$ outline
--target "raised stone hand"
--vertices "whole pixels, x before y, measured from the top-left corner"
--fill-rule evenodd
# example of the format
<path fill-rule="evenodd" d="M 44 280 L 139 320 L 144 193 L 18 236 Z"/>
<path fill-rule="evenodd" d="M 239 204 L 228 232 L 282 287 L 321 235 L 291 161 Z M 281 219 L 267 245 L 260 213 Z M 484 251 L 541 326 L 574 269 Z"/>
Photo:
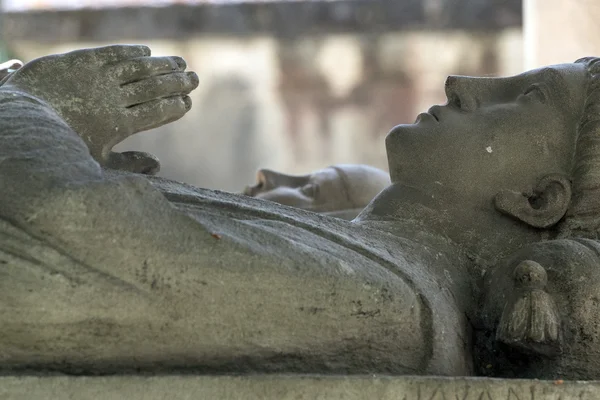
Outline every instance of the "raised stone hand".
<path fill-rule="evenodd" d="M 155 173 L 160 166 L 155 156 L 137 152 L 117 153 L 110 151 L 114 146 L 133 134 L 161 126 L 179 119 L 191 108 L 191 100 L 187 95 L 198 86 L 198 76 L 193 72 L 185 72 L 186 64 L 181 57 L 151 57 L 149 47 L 136 45 L 113 45 L 104 47 L 78 50 L 63 54 L 46 56 L 33 60 L 11 74 L 3 84 L 3 88 L 27 92 L 48 103 L 79 135 L 86 143 L 92 156 L 104 167 L 127 170 L 132 172 Z"/>

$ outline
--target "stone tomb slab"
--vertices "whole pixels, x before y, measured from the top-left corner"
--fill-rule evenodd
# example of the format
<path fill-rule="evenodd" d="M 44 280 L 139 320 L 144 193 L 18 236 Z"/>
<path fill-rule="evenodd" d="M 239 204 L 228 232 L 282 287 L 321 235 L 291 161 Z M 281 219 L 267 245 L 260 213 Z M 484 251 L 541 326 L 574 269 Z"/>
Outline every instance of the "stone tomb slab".
<path fill-rule="evenodd" d="M 0 377 L 0 399 L 20 400 L 31 399 L 42 400 L 73 399 L 84 400 L 125 399 L 129 400 L 214 399 L 275 400 L 334 399 L 429 400 L 600 400 L 600 381 L 588 382 L 489 379 L 485 378 L 468 378 L 361 376 L 321 376 L 267 375 L 245 376 L 189 376 L 122 376 L 100 377 L 38 376 L 10 376 Z"/>

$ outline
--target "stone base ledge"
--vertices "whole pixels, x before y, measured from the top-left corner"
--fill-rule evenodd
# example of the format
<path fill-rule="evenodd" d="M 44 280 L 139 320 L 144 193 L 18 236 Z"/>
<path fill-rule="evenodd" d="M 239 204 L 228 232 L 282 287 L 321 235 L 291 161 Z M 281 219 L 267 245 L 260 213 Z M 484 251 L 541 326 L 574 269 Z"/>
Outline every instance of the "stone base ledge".
<path fill-rule="evenodd" d="M 22 399 L 51 400 L 67 399 L 88 400 L 120 399 L 133 400 L 211 399 L 278 400 L 328 399 L 361 400 L 570 400 L 600 400 L 600 381 L 586 382 L 564 381 L 511 380 L 480 378 L 469 378 L 358 376 L 321 376 L 267 375 L 245 376 L 116 376 L 112 377 L 18 376 L 0 376 L 0 399 L 18 400 Z"/>

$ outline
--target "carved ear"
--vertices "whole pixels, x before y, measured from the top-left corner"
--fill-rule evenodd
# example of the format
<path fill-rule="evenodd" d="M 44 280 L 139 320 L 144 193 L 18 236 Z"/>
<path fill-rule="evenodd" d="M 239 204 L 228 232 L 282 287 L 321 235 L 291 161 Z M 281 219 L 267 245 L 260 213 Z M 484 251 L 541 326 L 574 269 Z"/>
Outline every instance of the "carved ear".
<path fill-rule="evenodd" d="M 566 213 L 570 203 L 572 194 L 571 189 L 571 183 L 569 179 L 563 175 L 559 174 L 552 174 L 541 179 L 532 194 L 525 194 L 507 190 L 499 192 L 494 199 L 496 209 L 503 213 L 513 217 L 535 228 L 547 228 L 556 224 Z"/>

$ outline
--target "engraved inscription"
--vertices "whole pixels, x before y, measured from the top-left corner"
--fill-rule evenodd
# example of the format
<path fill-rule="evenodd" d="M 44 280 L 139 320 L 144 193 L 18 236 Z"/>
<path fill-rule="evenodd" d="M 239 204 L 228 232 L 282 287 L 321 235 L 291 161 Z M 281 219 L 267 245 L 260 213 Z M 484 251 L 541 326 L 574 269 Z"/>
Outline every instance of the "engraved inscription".
<path fill-rule="evenodd" d="M 575 392 L 570 392 L 567 387 L 561 386 L 552 387 L 542 383 L 540 385 L 498 384 L 500 382 L 493 382 L 496 384 L 485 385 L 468 383 L 463 385 L 447 384 L 441 384 L 437 383 L 433 385 L 426 383 L 421 383 L 417 384 L 415 392 L 401 394 L 398 398 L 400 400 L 577 400 L 587 400 L 592 398 L 587 390 L 579 390 Z"/>

